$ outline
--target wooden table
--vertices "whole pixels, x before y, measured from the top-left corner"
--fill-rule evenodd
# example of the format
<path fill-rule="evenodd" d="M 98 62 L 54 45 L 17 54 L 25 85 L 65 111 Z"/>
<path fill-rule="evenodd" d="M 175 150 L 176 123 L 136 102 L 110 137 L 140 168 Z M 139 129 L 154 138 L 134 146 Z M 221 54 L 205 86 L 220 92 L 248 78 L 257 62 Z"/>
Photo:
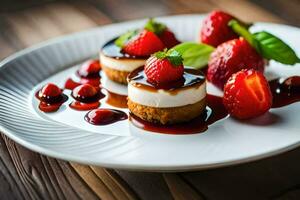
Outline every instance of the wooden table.
<path fill-rule="evenodd" d="M 115 170 L 66 162 L 35 153 L 17 144 L 2 134 L 0 138 L 0 199 L 102 199 L 106 200 L 123 199 L 174 199 L 178 200 L 187 199 L 300 199 L 300 148 L 274 157 L 246 164 L 236 166 L 204 171 L 184 173 L 146 173 Z M 32 0 L 4 0 L 0 5 L 0 58 L 3 58 L 19 50 L 47 39 L 61 35 L 115 22 L 144 17 L 184 13 L 204 13 L 216 8 L 226 10 L 246 21 L 265 21 L 287 23 L 300 26 L 300 17 L 299 13 L 300 5 L 299 0 L 269 0 L 255 0 L 251 1 L 241 0 L 156 0 L 152 1 L 122 0 L 58 1 L 46 0 L 42 1 Z"/>

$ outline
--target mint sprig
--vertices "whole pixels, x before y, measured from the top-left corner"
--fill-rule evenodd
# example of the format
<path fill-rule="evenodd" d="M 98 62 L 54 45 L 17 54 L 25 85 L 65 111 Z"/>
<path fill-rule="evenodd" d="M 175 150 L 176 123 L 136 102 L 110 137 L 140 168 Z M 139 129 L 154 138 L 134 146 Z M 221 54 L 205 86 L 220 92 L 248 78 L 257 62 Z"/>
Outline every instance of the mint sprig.
<path fill-rule="evenodd" d="M 133 37 L 138 34 L 139 30 L 135 29 L 137 30 L 131 30 L 125 33 L 115 40 L 115 45 L 117 45 L 117 46 L 122 48 L 126 43 L 128 41 Z"/>
<path fill-rule="evenodd" d="M 144 29 L 145 29 L 156 34 L 157 35 L 159 35 L 167 28 L 165 24 L 155 21 L 153 18 L 150 18 L 144 27 Z"/>
<path fill-rule="evenodd" d="M 245 26 L 244 26 L 237 21 L 235 20 L 231 20 L 228 25 L 238 34 L 243 37 L 244 37 L 247 42 L 253 47 L 254 47 L 261 56 L 269 60 L 274 60 L 281 63 L 291 65 L 293 65 L 297 63 L 300 63 L 300 60 L 292 48 L 287 44 L 277 37 L 272 34 L 265 31 L 258 32 L 254 33 L 250 33 Z"/>
<path fill-rule="evenodd" d="M 179 66 L 183 64 L 183 59 L 180 53 L 174 49 L 170 49 L 170 50 L 165 49 L 164 51 L 160 51 L 155 53 L 154 56 L 158 58 L 159 59 L 165 59 L 165 58 L 169 60 L 172 64 L 172 65 L 177 66 Z"/>
<path fill-rule="evenodd" d="M 207 66 L 210 55 L 214 50 L 214 47 L 205 44 L 190 42 L 186 42 L 175 46 L 173 49 L 180 53 L 182 56 L 183 60 L 183 64 L 186 66 L 194 67 L 195 68 L 200 69 L 206 66 Z"/>

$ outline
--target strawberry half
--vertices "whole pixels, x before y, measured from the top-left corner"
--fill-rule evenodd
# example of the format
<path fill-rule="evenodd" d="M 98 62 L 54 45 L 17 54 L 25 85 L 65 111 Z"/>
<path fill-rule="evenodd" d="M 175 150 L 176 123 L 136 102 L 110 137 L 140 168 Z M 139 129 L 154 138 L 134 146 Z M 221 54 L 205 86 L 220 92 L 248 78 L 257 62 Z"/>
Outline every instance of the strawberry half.
<path fill-rule="evenodd" d="M 159 84 L 167 83 L 181 79 L 183 77 L 184 69 L 182 61 L 183 60 L 180 54 L 176 51 L 172 49 L 171 50 L 162 52 L 158 52 L 153 55 L 147 60 L 144 68 L 147 78 L 150 83 Z"/>
<path fill-rule="evenodd" d="M 134 56 L 147 56 L 151 55 L 151 54 L 164 49 L 166 47 L 165 46 L 159 38 L 158 36 L 157 36 L 152 32 L 145 30 L 143 30 L 135 36 L 130 39 L 125 45 L 123 48 L 123 51 L 128 54 Z"/>
<path fill-rule="evenodd" d="M 231 115 L 239 119 L 247 119 L 251 118 L 256 117 L 263 114 L 268 111 L 271 107 L 272 103 L 272 96 L 269 85 L 266 79 L 262 73 L 254 70 L 243 70 L 239 72 L 234 74 L 233 74 L 226 84 L 224 88 L 224 92 L 223 103 L 226 108 Z"/>
<path fill-rule="evenodd" d="M 152 32 L 156 34 L 161 40 L 167 48 L 171 48 L 176 45 L 180 43 L 179 39 L 178 41 L 175 35 L 165 24 L 158 22 L 153 19 L 149 19 L 144 28 L 147 30 Z"/>

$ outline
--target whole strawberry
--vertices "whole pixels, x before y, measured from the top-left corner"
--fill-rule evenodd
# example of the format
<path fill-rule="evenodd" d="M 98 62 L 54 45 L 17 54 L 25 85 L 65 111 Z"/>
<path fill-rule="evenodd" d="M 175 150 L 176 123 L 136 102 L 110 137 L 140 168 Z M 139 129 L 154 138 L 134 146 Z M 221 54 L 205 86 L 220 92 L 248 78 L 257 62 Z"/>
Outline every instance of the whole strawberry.
<path fill-rule="evenodd" d="M 236 38 L 238 38 L 238 36 L 228 25 L 229 21 L 233 19 L 234 19 L 234 17 L 224 12 L 220 11 L 213 11 L 205 18 L 202 26 L 200 34 L 201 40 L 202 42 L 210 45 L 216 47 L 220 44 L 229 40 Z"/>
<path fill-rule="evenodd" d="M 171 50 L 162 52 L 158 52 L 153 55 L 147 60 L 144 68 L 148 81 L 154 84 L 161 84 L 170 82 L 178 80 L 182 78 L 183 77 L 184 69 L 182 62 L 182 58 L 180 54 L 176 51 L 172 49 Z"/>
<path fill-rule="evenodd" d="M 228 111 L 230 115 L 239 119 L 247 119 L 251 118 L 256 117 L 263 114 L 268 111 L 271 107 L 272 103 L 272 96 L 269 85 L 266 79 L 262 73 L 255 70 L 243 70 L 236 73 L 231 76 L 231 77 L 227 82 L 224 88 L 224 92 L 223 103 L 225 107 Z"/>
<path fill-rule="evenodd" d="M 210 56 L 209 63 L 208 61 L 207 79 L 215 85 L 221 89 L 223 89 L 224 85 L 231 75 L 243 69 L 254 69 L 263 72 L 265 63 L 264 60 L 248 42 L 242 38 L 234 39 L 226 42 L 220 45 L 214 50 Z"/>
<path fill-rule="evenodd" d="M 126 53 L 133 56 L 147 56 L 151 55 L 151 54 L 164 49 L 166 47 L 165 46 L 159 38 L 159 37 L 155 35 L 156 34 L 152 32 L 147 30 L 143 30 L 134 36 L 124 45 L 123 50 Z"/>

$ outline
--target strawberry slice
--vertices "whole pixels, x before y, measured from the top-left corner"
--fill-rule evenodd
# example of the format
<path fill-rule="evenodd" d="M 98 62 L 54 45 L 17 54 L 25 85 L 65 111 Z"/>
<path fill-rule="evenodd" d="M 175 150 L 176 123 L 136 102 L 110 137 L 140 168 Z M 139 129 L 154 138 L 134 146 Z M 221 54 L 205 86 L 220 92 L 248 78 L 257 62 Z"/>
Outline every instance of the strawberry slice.
<path fill-rule="evenodd" d="M 262 73 L 252 69 L 250 70 L 243 70 L 236 73 L 232 75 L 225 85 L 224 90 L 224 94 L 223 101 L 224 105 L 230 114 L 235 117 L 239 119 L 247 119 L 251 118 L 256 117 L 263 114 L 268 111 L 271 107 L 272 103 L 272 96 L 269 85 L 266 79 Z"/>

